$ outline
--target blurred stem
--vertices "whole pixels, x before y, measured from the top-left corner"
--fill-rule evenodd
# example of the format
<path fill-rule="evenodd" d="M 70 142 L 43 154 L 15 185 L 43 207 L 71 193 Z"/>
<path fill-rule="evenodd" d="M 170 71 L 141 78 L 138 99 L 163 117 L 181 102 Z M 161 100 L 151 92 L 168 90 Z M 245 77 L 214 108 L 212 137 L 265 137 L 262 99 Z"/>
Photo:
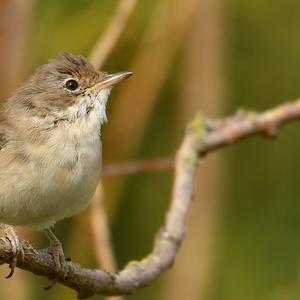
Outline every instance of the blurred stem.
<path fill-rule="evenodd" d="M 134 174 L 142 172 L 154 172 L 166 170 L 170 169 L 174 167 L 174 159 L 173 155 L 168 157 L 151 159 L 147 160 L 143 160 L 120 163 L 108 164 L 103 166 L 102 171 L 102 176 L 105 177 L 118 176 L 122 176 Z"/>
<path fill-rule="evenodd" d="M 95 250 L 97 260 L 99 267 L 108 271 L 112 272 L 116 271 L 116 264 L 112 249 L 109 231 L 107 216 L 105 212 L 103 201 L 103 187 L 101 183 L 100 183 L 97 188 L 92 202 L 90 214 L 91 227 L 93 228 L 93 232 L 92 236 L 93 240 L 93 247 Z"/>
<path fill-rule="evenodd" d="M 17 85 L 22 78 L 22 73 L 25 63 L 25 55 L 31 14 L 34 0 L 1 0 L 0 3 L 0 75 L 1 89 L 0 94 L 1 98 L 6 98 Z"/>
<path fill-rule="evenodd" d="M 158 1 L 156 7 L 137 48 L 136 54 L 129 68 L 132 71 L 136 74 L 131 80 L 119 87 L 119 92 L 115 100 L 115 104 L 110 113 L 110 120 L 109 125 L 103 134 L 105 148 L 110 150 L 104 154 L 107 160 L 128 160 L 138 149 L 141 143 L 145 129 L 148 123 L 159 97 L 158 96 L 167 78 L 175 56 L 181 44 L 187 30 L 191 22 L 191 17 L 195 11 L 196 0 L 191 0 L 193 4 L 189 5 L 185 5 L 181 0 L 165 0 L 163 1 Z M 117 209 L 119 200 L 123 190 L 124 181 L 115 179 L 111 185 L 107 182 L 106 190 L 108 191 L 110 200 L 110 207 L 109 208 L 112 213 Z M 128 112 L 128 108 L 135 108 L 130 110 L 130 115 Z M 115 145 L 122 145 L 122 147 L 115 147 Z"/>
<path fill-rule="evenodd" d="M 90 220 L 92 231 L 93 248 L 96 255 L 97 262 L 99 267 L 110 272 L 116 272 L 117 268 L 112 243 L 111 245 L 110 231 L 108 223 L 107 214 L 104 207 L 103 198 L 103 186 L 101 182 L 100 182 L 97 187 L 96 191 L 93 197 L 90 209 Z M 123 299 L 122 295 L 117 297 L 106 297 L 107 300 L 119 300 Z"/>
<path fill-rule="evenodd" d="M 123 85 L 119 89 L 119 93 L 114 106 L 110 114 L 110 126 L 105 130 L 106 145 L 115 145 L 122 144 L 122 147 L 110 147 L 116 151 L 112 155 L 125 159 L 137 150 L 141 142 L 142 136 L 158 98 L 158 94 L 166 80 L 175 55 L 190 24 L 191 16 L 193 15 L 195 6 L 191 5 L 183 5 L 181 1 L 166 0 L 164 1 L 159 1 L 156 9 L 138 47 L 136 55 L 129 69 L 137 75 Z M 128 113 L 128 108 L 134 108 L 130 110 L 130 116 Z M 195 0 L 190 0 L 195 4 Z"/>
<path fill-rule="evenodd" d="M 116 45 L 122 33 L 126 28 L 127 23 L 130 17 L 134 10 L 137 0 L 120 0 L 117 8 L 115 13 L 112 17 L 110 22 L 107 27 L 103 35 L 101 35 L 92 50 L 89 58 L 91 63 L 98 69 L 101 68 Z"/>

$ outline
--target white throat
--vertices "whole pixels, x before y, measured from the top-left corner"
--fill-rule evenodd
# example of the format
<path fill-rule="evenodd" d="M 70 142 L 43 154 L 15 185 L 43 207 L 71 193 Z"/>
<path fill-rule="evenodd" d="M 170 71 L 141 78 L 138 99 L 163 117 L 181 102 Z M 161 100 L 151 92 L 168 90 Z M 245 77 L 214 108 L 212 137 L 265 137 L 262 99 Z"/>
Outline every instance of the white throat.
<path fill-rule="evenodd" d="M 111 88 L 107 88 L 102 90 L 91 93 L 81 96 L 81 97 L 78 103 L 70 107 L 66 111 L 58 112 L 59 118 L 67 120 L 71 123 L 76 122 L 87 121 L 88 118 L 90 121 L 95 122 L 95 126 L 97 123 L 99 127 L 107 121 L 106 110 L 106 106 L 109 95 L 111 91 Z"/>

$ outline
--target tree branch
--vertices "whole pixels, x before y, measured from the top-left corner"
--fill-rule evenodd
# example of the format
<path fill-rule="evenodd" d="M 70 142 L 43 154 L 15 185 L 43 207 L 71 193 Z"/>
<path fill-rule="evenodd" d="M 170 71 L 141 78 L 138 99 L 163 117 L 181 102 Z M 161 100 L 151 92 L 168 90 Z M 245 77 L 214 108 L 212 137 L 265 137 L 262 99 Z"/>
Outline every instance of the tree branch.
<path fill-rule="evenodd" d="M 129 294 L 150 283 L 164 271 L 171 267 L 185 235 L 186 220 L 192 199 L 194 184 L 199 158 L 212 151 L 253 135 L 262 135 L 273 138 L 281 125 L 296 120 L 300 118 L 300 100 L 291 103 L 287 103 L 262 113 L 246 112 L 240 112 L 222 121 L 211 121 L 198 115 L 189 123 L 182 143 L 176 156 L 175 167 L 175 178 L 171 204 L 164 225 L 157 235 L 152 252 L 141 261 L 131 262 L 121 271 L 117 273 L 111 273 L 101 270 L 94 270 L 83 268 L 78 265 L 68 261 L 64 263 L 57 278 L 59 282 L 77 291 L 80 298 L 85 298 L 95 294 L 110 295 L 120 295 Z M 16 262 L 18 267 L 29 271 L 35 274 L 51 278 L 56 277 L 53 259 L 45 250 L 37 251 L 24 240 L 23 243 L 25 257 L 23 261 Z M 4 238 L 0 240 L 0 264 L 9 263 L 12 256 L 10 242 Z"/>

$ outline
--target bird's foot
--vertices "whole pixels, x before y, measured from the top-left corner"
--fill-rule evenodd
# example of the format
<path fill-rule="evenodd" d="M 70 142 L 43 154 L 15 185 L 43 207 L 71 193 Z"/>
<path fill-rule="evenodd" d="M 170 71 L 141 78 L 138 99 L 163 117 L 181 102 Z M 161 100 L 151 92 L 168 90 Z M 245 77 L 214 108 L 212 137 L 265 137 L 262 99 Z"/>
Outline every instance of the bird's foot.
<path fill-rule="evenodd" d="M 12 256 L 11 260 L 9 264 L 10 272 L 5 278 L 9 278 L 13 276 L 17 263 L 18 260 L 23 262 L 24 256 L 24 251 L 21 240 L 20 240 L 14 227 L 9 225 L 4 224 L 0 224 L 0 228 L 5 234 L 6 239 L 10 241 L 12 249 Z"/>
<path fill-rule="evenodd" d="M 48 229 L 44 230 L 44 231 L 50 242 L 50 246 L 48 247 L 47 252 L 53 257 L 54 263 L 54 271 L 58 275 L 51 279 L 50 285 L 44 288 L 46 289 L 50 289 L 54 286 L 58 279 L 58 277 L 62 267 L 62 265 L 65 261 L 65 258 L 61 242 L 58 239 L 52 231 Z"/>

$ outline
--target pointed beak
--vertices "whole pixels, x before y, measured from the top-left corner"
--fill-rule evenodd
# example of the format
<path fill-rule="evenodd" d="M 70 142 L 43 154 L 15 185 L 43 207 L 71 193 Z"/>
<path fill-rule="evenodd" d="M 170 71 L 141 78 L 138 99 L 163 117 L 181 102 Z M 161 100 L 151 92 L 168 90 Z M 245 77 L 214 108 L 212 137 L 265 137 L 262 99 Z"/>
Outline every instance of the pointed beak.
<path fill-rule="evenodd" d="M 94 90 L 99 90 L 112 87 L 116 84 L 133 75 L 133 73 L 132 72 L 124 71 L 123 72 L 113 73 L 115 74 L 106 75 L 102 80 L 98 82 L 93 86 L 90 88 Z"/>

